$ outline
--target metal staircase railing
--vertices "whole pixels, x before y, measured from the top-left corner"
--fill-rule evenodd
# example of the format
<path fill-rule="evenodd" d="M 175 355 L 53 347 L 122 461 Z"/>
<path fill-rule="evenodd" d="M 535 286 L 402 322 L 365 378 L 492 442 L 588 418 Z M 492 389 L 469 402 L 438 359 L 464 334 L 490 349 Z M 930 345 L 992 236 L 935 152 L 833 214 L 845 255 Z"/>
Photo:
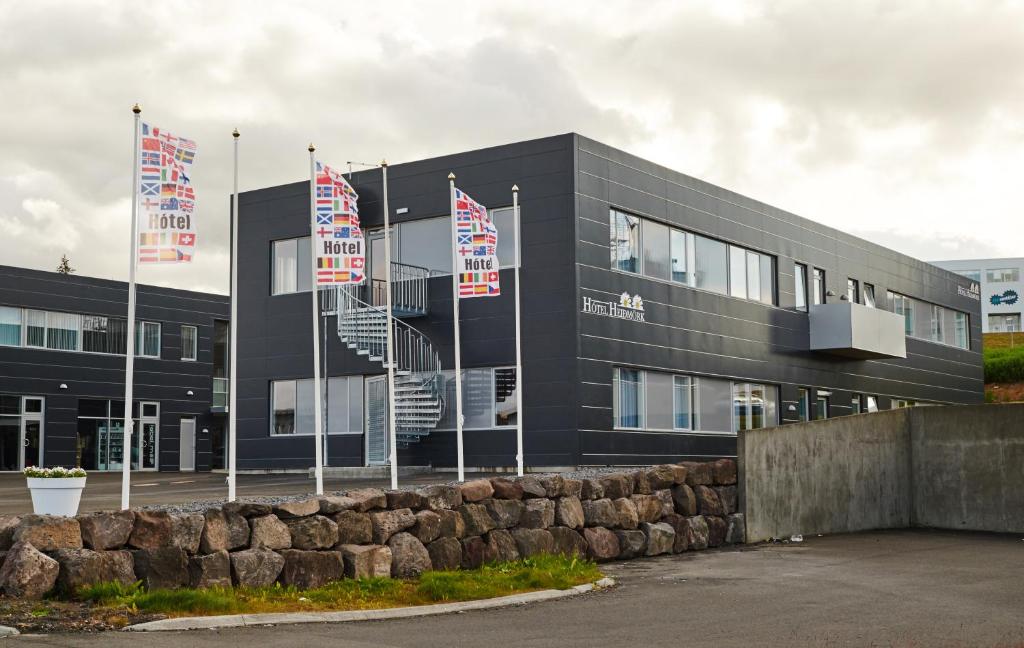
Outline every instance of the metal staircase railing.
<path fill-rule="evenodd" d="M 392 314 L 397 317 L 413 317 L 426 315 L 429 309 L 429 303 L 428 280 L 431 276 L 431 272 L 426 268 L 391 261 Z M 386 288 L 385 281 L 381 279 L 372 279 L 370 285 L 371 296 L 370 303 L 377 306 L 383 306 L 386 302 Z"/>

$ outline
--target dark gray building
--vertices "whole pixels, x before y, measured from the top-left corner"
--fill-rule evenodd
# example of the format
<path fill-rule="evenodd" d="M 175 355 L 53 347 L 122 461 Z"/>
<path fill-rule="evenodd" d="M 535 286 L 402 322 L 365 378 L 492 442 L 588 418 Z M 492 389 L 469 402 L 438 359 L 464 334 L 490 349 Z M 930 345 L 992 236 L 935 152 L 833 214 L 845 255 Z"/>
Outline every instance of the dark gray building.
<path fill-rule="evenodd" d="M 89 470 L 122 470 L 123 448 L 127 295 L 127 283 L 4 266 L 0 266 L 0 470 L 17 470 L 29 465 L 81 466 Z M 223 466 L 229 300 L 224 296 L 137 285 L 137 327 L 133 416 L 137 424 L 130 465 L 141 470 L 204 470 Z"/>
<path fill-rule="evenodd" d="M 526 466 L 535 467 L 646 463 L 683 458 L 734 455 L 737 430 L 912 405 L 982 402 L 980 304 L 965 278 L 572 133 L 393 166 L 389 168 L 398 369 L 396 393 L 400 464 L 448 467 L 455 464 L 450 228 L 447 174 L 454 171 L 458 187 L 489 208 L 499 229 L 502 295 L 461 301 L 466 465 L 474 468 L 515 465 L 515 389 L 523 388 Z M 239 469 L 307 469 L 314 457 L 308 180 L 244 193 L 240 197 Z M 381 171 L 376 169 L 351 174 L 368 246 L 369 283 L 360 289 L 323 294 L 327 465 L 358 466 L 387 461 L 384 355 Z M 514 371 L 513 239 L 511 185 L 521 187 L 523 380 Z"/>

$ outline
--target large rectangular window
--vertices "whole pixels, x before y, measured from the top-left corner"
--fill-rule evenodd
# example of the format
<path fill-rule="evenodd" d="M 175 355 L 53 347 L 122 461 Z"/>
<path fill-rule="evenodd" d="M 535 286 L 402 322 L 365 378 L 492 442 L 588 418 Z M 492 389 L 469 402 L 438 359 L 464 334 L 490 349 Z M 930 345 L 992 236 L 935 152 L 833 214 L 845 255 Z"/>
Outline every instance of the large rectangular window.
<path fill-rule="evenodd" d="M 905 334 L 911 338 L 938 343 L 964 349 L 969 349 L 969 316 L 965 313 L 889 291 L 886 296 L 890 311 L 903 317 Z"/>
<path fill-rule="evenodd" d="M 46 312 L 46 349 L 74 351 L 79 349 L 79 334 L 81 327 L 81 317 L 77 314 L 52 312 Z"/>
<path fill-rule="evenodd" d="M 11 346 L 20 346 L 22 333 L 22 310 L 18 308 L 4 306 L 0 306 L 0 345 Z"/>
<path fill-rule="evenodd" d="M 628 272 L 640 273 L 640 261 L 639 257 L 641 229 L 639 217 L 612 209 L 610 213 L 611 225 L 611 260 L 612 268 Z"/>
<path fill-rule="evenodd" d="M 1012 313 L 1010 314 L 991 314 L 987 316 L 988 326 L 990 332 L 1017 332 L 1021 331 L 1021 313 Z M 964 316 L 963 326 L 966 331 L 966 316 Z M 961 312 L 957 315 L 963 315 Z"/>
<path fill-rule="evenodd" d="M 135 354 L 140 357 L 159 358 L 161 351 L 161 324 L 153 322 L 138 322 L 136 325 L 136 347 Z"/>
<path fill-rule="evenodd" d="M 311 253 L 309 236 L 290 239 L 272 241 L 272 294 L 276 295 L 308 291 L 312 288 L 311 273 Z"/>
<path fill-rule="evenodd" d="M 462 369 L 463 414 L 465 418 L 463 426 L 463 430 L 485 430 L 516 425 L 518 416 L 517 407 L 517 396 L 518 382 L 515 367 Z M 441 430 L 452 430 L 456 429 L 455 410 L 455 389 L 454 370 L 444 370 L 446 407 L 436 429 Z"/>
<path fill-rule="evenodd" d="M 643 272 L 646 276 L 667 280 L 671 278 L 670 245 L 670 232 L 669 227 L 653 221 L 644 221 L 642 231 L 643 261 Z"/>
<path fill-rule="evenodd" d="M 1018 282 L 1020 279 L 1020 272 L 1019 268 L 1001 268 L 997 269 L 990 269 L 986 271 L 986 278 L 988 283 L 1005 283 Z"/>
<path fill-rule="evenodd" d="M 733 383 L 732 389 L 733 397 L 733 428 L 735 432 L 772 426 L 777 425 L 777 389 L 773 386 L 751 383 Z"/>
<path fill-rule="evenodd" d="M 643 372 L 635 369 L 616 368 L 614 375 L 614 400 L 613 407 L 615 415 L 615 428 L 637 429 L 645 427 L 644 416 L 645 407 L 643 400 L 644 393 L 643 384 Z"/>
<path fill-rule="evenodd" d="M 695 268 L 694 287 L 723 294 L 728 294 L 728 261 L 727 244 L 695 234 Z"/>
<path fill-rule="evenodd" d="M 976 282 L 981 282 L 981 270 L 962 270 L 960 271 L 956 271 L 958 274 Z"/>
<path fill-rule="evenodd" d="M 795 308 L 798 310 L 807 311 L 808 307 L 807 296 L 807 266 L 798 263 L 794 265 L 794 282 Z"/>
<path fill-rule="evenodd" d="M 197 359 L 197 342 L 198 335 L 196 326 L 181 325 L 181 360 L 194 361 Z"/>

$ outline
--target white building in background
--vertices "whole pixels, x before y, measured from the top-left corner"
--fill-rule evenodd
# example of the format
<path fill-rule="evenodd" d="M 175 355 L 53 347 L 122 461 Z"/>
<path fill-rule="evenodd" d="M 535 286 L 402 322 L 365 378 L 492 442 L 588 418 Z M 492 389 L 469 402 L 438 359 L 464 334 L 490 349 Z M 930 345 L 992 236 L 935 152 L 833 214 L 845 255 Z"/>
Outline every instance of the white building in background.
<path fill-rule="evenodd" d="M 1024 308 L 1024 283 L 1020 280 L 1024 269 L 1024 258 L 998 258 L 996 259 L 984 259 L 937 261 L 931 262 L 936 266 L 955 272 L 978 283 L 980 287 L 983 333 L 1021 331 Z"/>

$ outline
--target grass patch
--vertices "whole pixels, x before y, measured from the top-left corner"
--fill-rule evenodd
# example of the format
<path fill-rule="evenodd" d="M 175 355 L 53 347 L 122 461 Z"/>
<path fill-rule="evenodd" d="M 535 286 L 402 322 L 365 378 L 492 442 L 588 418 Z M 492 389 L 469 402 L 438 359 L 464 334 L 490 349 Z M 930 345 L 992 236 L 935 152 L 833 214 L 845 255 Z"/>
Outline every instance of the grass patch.
<path fill-rule="evenodd" d="M 124 586 L 117 583 L 103 583 L 80 589 L 75 597 L 104 607 L 177 616 L 193 616 L 249 613 L 352 610 L 412 606 L 443 602 L 475 600 L 544 589 L 565 589 L 599 579 L 602 575 L 594 563 L 570 557 L 543 555 L 512 562 L 491 564 L 472 571 L 428 571 L 417 580 L 396 580 L 385 578 L 339 580 L 317 589 L 305 590 L 277 585 L 264 588 L 229 588 L 162 590 L 144 591 L 139 584 Z"/>
<path fill-rule="evenodd" d="M 984 379 L 986 383 L 1009 383 L 1024 382 L 1024 345 L 1015 347 L 985 348 L 983 352 L 984 368 Z"/>

